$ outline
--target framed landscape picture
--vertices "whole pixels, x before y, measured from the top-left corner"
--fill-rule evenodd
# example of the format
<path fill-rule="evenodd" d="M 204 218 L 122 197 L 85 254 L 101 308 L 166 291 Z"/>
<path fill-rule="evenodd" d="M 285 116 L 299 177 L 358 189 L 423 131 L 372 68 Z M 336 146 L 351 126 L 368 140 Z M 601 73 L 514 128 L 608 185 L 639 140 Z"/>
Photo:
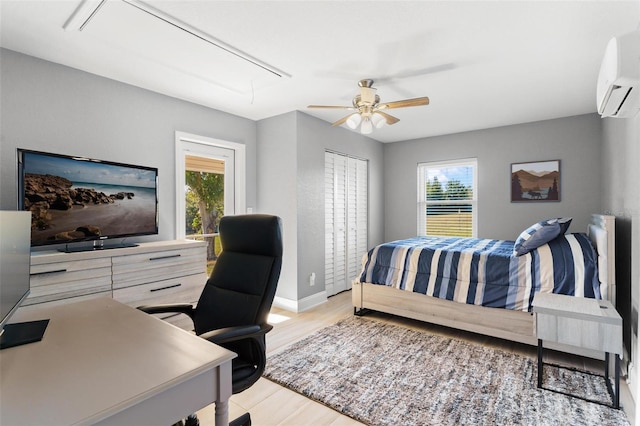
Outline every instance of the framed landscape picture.
<path fill-rule="evenodd" d="M 518 163 L 511 163 L 511 202 L 531 202 L 560 201 L 561 182 L 560 177 L 560 160 L 545 161 Z"/>

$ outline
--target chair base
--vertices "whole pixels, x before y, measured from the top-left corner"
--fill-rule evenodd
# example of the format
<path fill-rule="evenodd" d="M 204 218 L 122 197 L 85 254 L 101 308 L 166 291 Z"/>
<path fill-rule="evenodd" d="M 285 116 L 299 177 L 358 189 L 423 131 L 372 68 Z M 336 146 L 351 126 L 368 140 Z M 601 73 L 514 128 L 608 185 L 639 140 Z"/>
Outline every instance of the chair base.
<path fill-rule="evenodd" d="M 199 426 L 199 419 L 198 419 L 196 414 L 191 414 L 185 419 L 179 421 L 173 424 L 172 426 Z"/>
<path fill-rule="evenodd" d="M 195 413 L 190 415 L 185 419 L 184 424 L 184 426 L 198 426 L 200 425 L 199 420 L 196 414 Z"/>
<path fill-rule="evenodd" d="M 229 426 L 251 426 L 251 422 L 250 413 L 247 412 L 241 416 L 235 419 L 229 423 Z"/>
<path fill-rule="evenodd" d="M 241 416 L 235 419 L 229 423 L 229 426 L 251 426 L 251 422 L 250 413 L 247 412 Z M 178 422 L 171 426 L 199 426 L 200 424 L 196 414 L 192 414 L 185 419 Z"/>

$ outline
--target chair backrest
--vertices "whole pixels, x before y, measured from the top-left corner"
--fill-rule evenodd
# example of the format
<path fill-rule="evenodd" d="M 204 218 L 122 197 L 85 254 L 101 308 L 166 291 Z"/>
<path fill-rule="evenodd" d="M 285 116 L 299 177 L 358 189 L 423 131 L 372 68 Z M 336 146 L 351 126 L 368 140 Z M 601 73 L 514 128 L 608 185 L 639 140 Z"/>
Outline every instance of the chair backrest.
<path fill-rule="evenodd" d="M 206 284 L 195 310 L 194 321 L 195 331 L 198 335 L 214 329 L 240 325 L 265 324 L 274 298 L 281 268 L 283 251 L 281 219 L 276 216 L 257 214 L 250 215 L 226 216 L 221 219 L 219 228 L 222 251 Z"/>

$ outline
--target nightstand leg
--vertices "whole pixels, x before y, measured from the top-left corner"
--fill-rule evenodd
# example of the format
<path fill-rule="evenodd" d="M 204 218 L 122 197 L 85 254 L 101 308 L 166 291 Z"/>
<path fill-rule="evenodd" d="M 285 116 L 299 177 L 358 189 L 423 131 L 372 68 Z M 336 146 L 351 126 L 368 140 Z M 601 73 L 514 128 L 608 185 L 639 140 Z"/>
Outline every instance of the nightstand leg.
<path fill-rule="evenodd" d="M 620 394 L 619 396 L 620 388 L 620 358 L 618 354 L 614 354 L 614 384 L 612 387 L 609 377 L 609 365 L 610 357 L 608 352 L 605 352 L 605 379 L 607 387 L 608 392 L 612 398 L 612 404 L 613 408 L 620 409 Z"/>
<path fill-rule="evenodd" d="M 543 359 L 543 347 L 542 340 L 538 338 L 538 348 L 537 352 L 538 360 L 538 368 L 537 375 L 538 373 L 537 387 L 540 388 L 542 387 Z"/>
<path fill-rule="evenodd" d="M 614 358 L 615 366 L 615 391 L 614 404 L 614 408 L 618 409 L 620 405 L 620 399 L 619 395 L 620 391 L 620 358 L 618 354 L 614 354 L 615 360 Z"/>

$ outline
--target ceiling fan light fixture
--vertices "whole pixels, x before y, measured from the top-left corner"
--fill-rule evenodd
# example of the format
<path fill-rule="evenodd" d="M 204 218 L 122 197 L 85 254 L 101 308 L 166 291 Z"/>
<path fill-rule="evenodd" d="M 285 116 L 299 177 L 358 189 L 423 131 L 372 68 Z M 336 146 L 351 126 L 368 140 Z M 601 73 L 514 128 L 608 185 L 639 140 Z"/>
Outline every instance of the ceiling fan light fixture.
<path fill-rule="evenodd" d="M 361 124 L 361 134 L 371 134 L 373 130 L 373 126 L 372 121 L 367 118 L 363 120 Z"/>
<path fill-rule="evenodd" d="M 354 113 L 347 119 L 346 124 L 352 129 L 356 129 L 362 120 L 362 118 L 359 113 Z"/>
<path fill-rule="evenodd" d="M 358 86 L 360 87 L 359 93 L 352 99 L 352 106 L 334 105 L 309 105 L 308 108 L 339 109 L 355 111 L 347 115 L 332 123 L 332 126 L 339 126 L 346 123 L 350 129 L 355 130 L 360 126 L 360 133 L 367 135 L 372 133 L 374 129 L 379 129 L 386 125 L 393 125 L 401 120 L 383 111 L 390 109 L 420 106 L 429 104 L 429 97 L 424 97 L 407 99 L 390 102 L 380 103 L 380 98 L 376 93 L 376 89 L 372 87 L 374 81 L 370 79 L 359 80 Z M 126 1 L 135 1 L 133 0 L 123 0 Z"/>
<path fill-rule="evenodd" d="M 379 129 L 383 127 L 386 122 L 385 118 L 380 114 L 376 113 L 374 113 L 371 118 L 371 121 L 373 125 L 376 129 Z"/>

